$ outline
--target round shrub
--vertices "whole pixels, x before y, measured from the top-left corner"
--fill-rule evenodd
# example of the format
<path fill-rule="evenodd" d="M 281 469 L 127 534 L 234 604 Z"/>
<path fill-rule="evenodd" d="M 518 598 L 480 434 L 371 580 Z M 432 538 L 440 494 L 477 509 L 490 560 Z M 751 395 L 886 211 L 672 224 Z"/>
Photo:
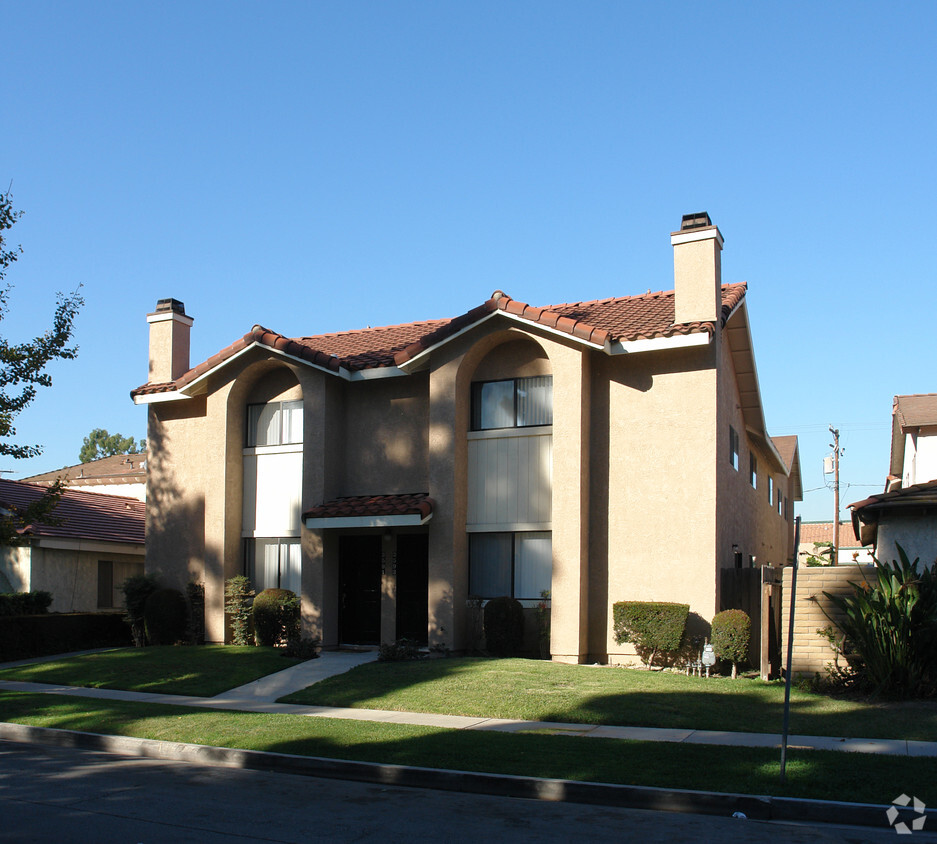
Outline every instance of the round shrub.
<path fill-rule="evenodd" d="M 523 641 L 523 611 L 520 602 L 511 597 L 505 596 L 489 600 L 484 608 L 484 627 L 487 652 L 500 657 L 509 656 L 520 651 Z"/>
<path fill-rule="evenodd" d="M 168 588 L 160 588 L 149 594 L 145 600 L 143 612 L 146 635 L 148 642 L 153 645 L 172 645 L 184 638 L 187 624 L 187 610 L 185 598 L 179 590 Z"/>
<path fill-rule="evenodd" d="M 271 646 L 287 642 L 299 638 L 300 626 L 300 601 L 294 592 L 284 589 L 265 589 L 254 598 L 252 610 L 256 645 L 261 646 Z"/>
<path fill-rule="evenodd" d="M 751 624 L 749 616 L 743 611 L 738 609 L 731 609 L 718 613 L 712 620 L 712 643 L 714 652 L 718 658 L 727 660 L 732 662 L 732 678 L 737 677 L 737 665 L 747 660 Z"/>

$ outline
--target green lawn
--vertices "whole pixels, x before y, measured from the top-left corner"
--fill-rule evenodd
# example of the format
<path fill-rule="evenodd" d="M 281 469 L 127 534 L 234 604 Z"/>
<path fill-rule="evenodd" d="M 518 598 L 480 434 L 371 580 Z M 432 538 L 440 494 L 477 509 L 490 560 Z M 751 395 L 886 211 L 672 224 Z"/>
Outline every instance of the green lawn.
<path fill-rule="evenodd" d="M 778 782 L 779 754 L 777 750 L 646 743 L 576 737 L 481 732 L 296 716 L 210 711 L 191 708 L 35 694 L 0 692 L 0 720 L 25 724 L 145 738 L 366 761 L 590 781 L 879 803 L 887 803 L 901 790 L 937 805 L 937 759 L 877 756 L 792 749 L 789 754 L 786 786 Z"/>
<path fill-rule="evenodd" d="M 455 658 L 398 663 L 369 663 L 284 698 L 293 703 L 580 723 L 779 733 L 782 728 L 784 689 L 782 684 L 766 684 L 756 679 L 700 678 L 668 673 L 601 667 L 561 665 L 539 660 Z M 937 702 L 886 703 L 874 704 L 830 697 L 796 690 L 792 691 L 791 732 L 795 734 L 937 741 Z"/>
<path fill-rule="evenodd" d="M 178 646 L 119 649 L 0 670 L 0 679 L 146 692 L 210 697 L 296 664 L 299 660 L 286 657 L 272 648 L 207 645 L 198 647 Z"/>

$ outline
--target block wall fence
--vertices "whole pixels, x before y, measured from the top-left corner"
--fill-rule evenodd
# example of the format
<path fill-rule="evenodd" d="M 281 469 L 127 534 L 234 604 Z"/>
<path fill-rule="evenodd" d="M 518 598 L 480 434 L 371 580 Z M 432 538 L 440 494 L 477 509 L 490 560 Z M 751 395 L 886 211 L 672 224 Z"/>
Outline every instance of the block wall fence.
<path fill-rule="evenodd" d="M 827 665 L 834 661 L 835 654 L 827 640 L 816 632 L 837 619 L 842 614 L 832 608 L 831 601 L 822 593 L 826 592 L 837 595 L 847 595 L 852 593 L 850 582 L 860 583 L 874 575 L 875 567 L 871 565 L 848 564 L 834 567 L 798 567 L 797 590 L 794 614 L 794 625 L 792 671 L 793 677 L 818 674 L 825 676 Z M 792 574 L 792 567 L 784 567 L 783 572 L 781 640 L 781 664 L 786 666 Z M 827 617 L 824 610 L 830 614 L 831 618 Z"/>

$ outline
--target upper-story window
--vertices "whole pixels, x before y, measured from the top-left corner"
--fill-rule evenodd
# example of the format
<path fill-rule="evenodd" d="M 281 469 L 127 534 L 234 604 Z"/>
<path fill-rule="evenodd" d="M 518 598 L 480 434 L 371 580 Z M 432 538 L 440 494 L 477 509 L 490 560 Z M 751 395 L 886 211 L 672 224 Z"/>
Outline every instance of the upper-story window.
<path fill-rule="evenodd" d="M 483 430 L 552 425 L 552 376 L 535 376 L 503 380 L 472 383 L 472 430 Z"/>
<path fill-rule="evenodd" d="M 757 459 L 755 453 L 750 453 L 750 483 L 753 488 L 757 489 Z"/>
<path fill-rule="evenodd" d="M 303 440 L 303 404 L 301 400 L 248 405 L 248 416 L 247 447 L 295 444 L 300 444 Z"/>
<path fill-rule="evenodd" d="M 768 477 L 767 489 L 768 495 L 768 500 L 769 506 L 773 503 L 774 491 L 774 479 L 770 474 Z"/>
<path fill-rule="evenodd" d="M 739 468 L 739 436 L 737 431 L 730 424 L 729 429 L 729 457 L 731 466 L 737 471 Z"/>

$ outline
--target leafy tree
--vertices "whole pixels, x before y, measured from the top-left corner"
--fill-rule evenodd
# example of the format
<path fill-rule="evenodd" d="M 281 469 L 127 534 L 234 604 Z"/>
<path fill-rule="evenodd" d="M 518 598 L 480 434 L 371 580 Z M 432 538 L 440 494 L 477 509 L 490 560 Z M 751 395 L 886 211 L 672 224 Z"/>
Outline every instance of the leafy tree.
<path fill-rule="evenodd" d="M 110 435 L 106 429 L 97 428 L 84 438 L 82 447 L 79 454 L 80 463 L 87 463 L 101 458 L 124 454 L 134 454 L 147 448 L 145 438 L 138 444 L 133 437 L 124 437 L 118 433 Z"/>
<path fill-rule="evenodd" d="M 0 454 L 17 459 L 34 457 L 41 453 L 41 446 L 20 444 L 10 441 L 16 434 L 13 419 L 35 399 L 37 388 L 51 386 L 51 377 L 46 370 L 49 363 L 57 359 L 74 359 L 78 348 L 71 344 L 74 322 L 83 301 L 77 290 L 66 296 L 59 294 L 51 328 L 43 334 L 26 342 L 14 343 L 0 336 Z M 13 544 L 20 540 L 19 529 L 32 522 L 49 522 L 62 488 L 56 484 L 39 500 L 22 509 L 8 508 L 0 520 L 0 544 Z M 6 234 L 20 218 L 23 212 L 14 210 L 9 190 L 0 196 L 0 321 L 9 313 L 10 285 L 5 282 L 7 271 L 23 251 L 20 246 L 10 247 L 6 240 Z"/>

